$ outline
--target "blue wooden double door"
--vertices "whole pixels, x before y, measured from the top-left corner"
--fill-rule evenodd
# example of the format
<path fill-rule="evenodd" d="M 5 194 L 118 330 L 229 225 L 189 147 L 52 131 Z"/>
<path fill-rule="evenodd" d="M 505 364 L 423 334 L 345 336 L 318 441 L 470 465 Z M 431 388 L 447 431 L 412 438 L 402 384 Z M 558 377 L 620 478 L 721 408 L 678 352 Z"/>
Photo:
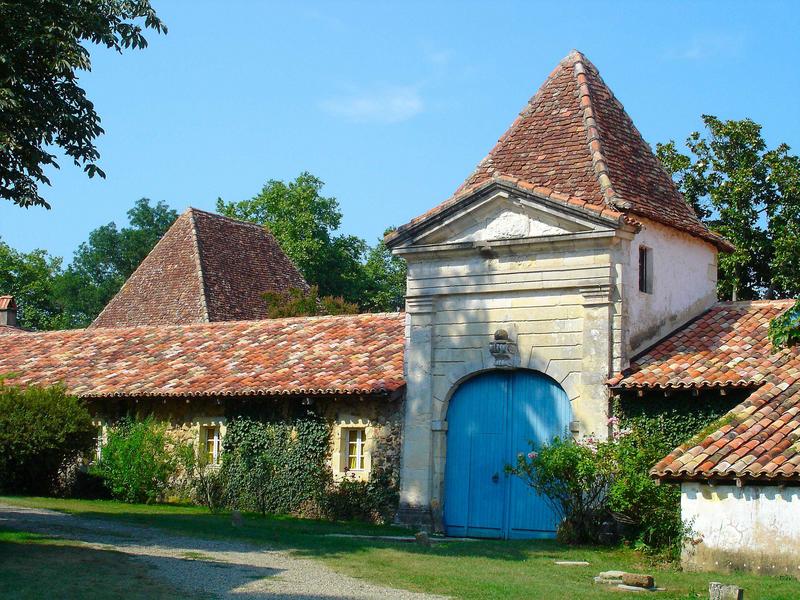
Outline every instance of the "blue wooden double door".
<path fill-rule="evenodd" d="M 557 382 L 537 371 L 490 371 L 467 380 L 456 391 L 451 399 L 447 416 L 448 423 L 444 502 L 444 522 L 446 534 L 453 536 L 496 538 L 532 538 L 553 537 L 557 526 L 555 516 L 544 498 L 537 495 L 518 477 L 504 473 L 506 465 L 516 463 L 518 454 L 531 452 L 531 441 L 536 448 L 556 437 L 567 435 L 571 414 L 570 402 L 565 392 Z"/>

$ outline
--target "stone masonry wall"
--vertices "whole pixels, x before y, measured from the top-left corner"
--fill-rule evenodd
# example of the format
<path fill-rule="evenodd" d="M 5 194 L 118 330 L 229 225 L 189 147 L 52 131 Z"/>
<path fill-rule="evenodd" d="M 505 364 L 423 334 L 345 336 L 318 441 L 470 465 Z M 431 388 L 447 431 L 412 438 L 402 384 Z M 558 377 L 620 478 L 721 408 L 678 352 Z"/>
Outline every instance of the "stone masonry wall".
<path fill-rule="evenodd" d="M 358 479 L 367 479 L 373 470 L 380 469 L 391 474 L 396 481 L 399 476 L 403 405 L 403 398 L 371 397 L 347 397 L 337 398 L 315 398 L 312 404 L 332 425 L 329 463 L 336 479 L 344 476 L 345 458 L 344 432 L 355 427 L 364 429 L 366 438 L 365 451 L 365 471 L 354 473 Z M 249 398 L 245 399 L 229 398 L 192 398 L 188 400 L 181 398 L 161 399 L 119 399 L 97 400 L 90 403 L 90 409 L 95 420 L 106 427 L 111 426 L 121 418 L 129 414 L 144 417 L 151 414 L 158 420 L 169 422 L 168 432 L 177 442 L 200 444 L 200 427 L 204 425 L 219 425 L 224 442 L 226 415 L 236 414 L 237 403 L 278 402 L 284 409 L 299 402 L 300 398 Z"/>

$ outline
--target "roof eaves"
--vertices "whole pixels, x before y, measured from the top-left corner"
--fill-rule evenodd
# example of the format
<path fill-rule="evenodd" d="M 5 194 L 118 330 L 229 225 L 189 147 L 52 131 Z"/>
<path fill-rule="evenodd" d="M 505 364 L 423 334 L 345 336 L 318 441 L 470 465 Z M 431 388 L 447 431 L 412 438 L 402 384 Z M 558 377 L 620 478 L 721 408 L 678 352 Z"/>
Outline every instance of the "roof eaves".
<path fill-rule="evenodd" d="M 599 219 L 613 226 L 626 225 L 638 228 L 640 224 L 623 213 L 610 206 L 599 206 L 580 198 L 575 197 L 510 176 L 495 174 L 492 178 L 470 187 L 462 188 L 459 192 L 443 202 L 433 209 L 390 232 L 384 238 L 384 243 L 390 248 L 411 237 L 433 221 L 444 218 L 457 211 L 467 199 L 475 197 L 488 188 L 498 185 L 505 186 L 512 190 L 527 193 L 579 211 L 594 219 Z"/>

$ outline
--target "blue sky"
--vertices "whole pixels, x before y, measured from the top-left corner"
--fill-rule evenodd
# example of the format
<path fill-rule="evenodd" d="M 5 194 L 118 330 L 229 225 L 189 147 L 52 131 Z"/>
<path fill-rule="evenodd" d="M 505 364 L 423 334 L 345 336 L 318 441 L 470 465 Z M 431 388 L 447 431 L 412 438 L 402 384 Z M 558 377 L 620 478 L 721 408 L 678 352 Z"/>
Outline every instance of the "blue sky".
<path fill-rule="evenodd" d="M 268 179 L 290 179 L 306 169 L 326 181 L 325 193 L 338 197 L 344 214 L 343 230 L 375 242 L 387 225 L 399 225 L 448 197 L 493 145 L 559 60 L 573 48 L 581 49 L 598 68 L 649 143 L 684 137 L 699 126 L 702 113 L 728 118 L 750 117 L 763 124 L 768 143 L 787 142 L 800 153 L 800 71 L 797 67 L 800 14 L 796 3 L 563 2 L 289 2 L 152 0 L 169 29 L 168 36 L 149 34 L 150 48 L 119 55 L 105 50 L 93 52 L 93 71 L 80 78 L 102 118 L 106 134 L 98 141 L 107 180 L 90 180 L 64 160 L 45 193 L 53 209 L 24 209 L 0 202 L 0 237 L 21 251 L 41 247 L 68 259 L 92 229 L 111 221 L 124 225 L 126 212 L 140 196 L 165 201 L 182 212 L 188 205 L 212 210 L 217 196 L 230 201 L 254 196 Z"/>

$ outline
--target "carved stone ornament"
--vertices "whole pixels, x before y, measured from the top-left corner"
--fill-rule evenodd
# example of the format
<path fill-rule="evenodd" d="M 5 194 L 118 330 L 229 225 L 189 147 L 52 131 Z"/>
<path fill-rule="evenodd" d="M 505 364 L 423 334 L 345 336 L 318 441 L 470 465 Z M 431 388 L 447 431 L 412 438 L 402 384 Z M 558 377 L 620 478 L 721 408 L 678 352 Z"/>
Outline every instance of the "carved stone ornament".
<path fill-rule="evenodd" d="M 495 332 L 493 341 L 489 342 L 489 351 L 495 361 L 495 367 L 500 368 L 506 368 L 513 367 L 513 359 L 517 351 L 517 345 L 514 341 L 510 340 L 508 332 L 504 329 L 500 329 Z"/>

